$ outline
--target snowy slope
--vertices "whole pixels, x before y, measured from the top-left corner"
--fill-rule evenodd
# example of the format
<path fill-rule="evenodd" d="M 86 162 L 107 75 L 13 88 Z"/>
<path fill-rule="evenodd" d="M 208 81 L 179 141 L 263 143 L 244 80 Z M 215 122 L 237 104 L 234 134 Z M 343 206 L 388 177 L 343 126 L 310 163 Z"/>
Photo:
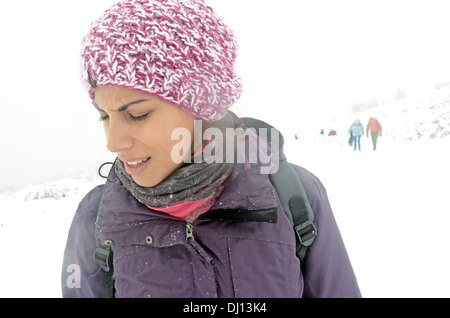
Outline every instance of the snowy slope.
<path fill-rule="evenodd" d="M 331 120 L 315 131 L 304 131 L 293 126 L 291 131 L 299 134 L 300 139 L 295 140 L 292 133 L 285 134 L 285 150 L 289 160 L 306 168 L 319 177 L 326 187 L 334 213 L 346 244 L 364 296 L 369 297 L 450 297 L 450 256 L 448 252 L 450 211 L 447 200 L 450 171 L 448 167 L 450 138 L 450 86 L 447 85 L 398 102 L 387 103 L 377 108 Z M 105 180 L 88 171 L 73 173 L 73 178 L 64 178 L 0 194 L 0 248 L 2 255 L 0 266 L 0 297 L 60 297 L 60 275 L 63 250 L 71 220 L 80 200 L 90 189 Z M 362 152 L 355 152 L 348 146 L 346 130 L 355 118 L 360 118 L 364 125 L 375 112 L 385 129 L 377 151 L 372 151 L 370 139 L 362 138 Z M 318 134 L 321 128 L 338 129 L 338 136 L 329 137 Z"/>
<path fill-rule="evenodd" d="M 418 142 L 423 143 L 437 138 L 441 138 L 450 135 L 450 82 L 448 82 L 405 95 L 405 98 L 398 100 L 380 101 L 378 107 L 367 108 L 357 112 L 348 112 L 327 120 L 326 113 L 324 116 L 323 126 L 318 125 L 315 131 L 308 130 L 304 131 L 300 126 L 293 133 L 315 138 L 323 128 L 326 136 L 331 129 L 337 130 L 339 138 L 333 138 L 341 144 L 346 144 L 349 136 L 347 132 L 350 126 L 356 119 L 360 119 L 365 129 L 368 121 L 369 117 L 376 117 L 382 125 L 383 129 L 383 136 L 399 144 L 404 144 L 410 142 Z"/>

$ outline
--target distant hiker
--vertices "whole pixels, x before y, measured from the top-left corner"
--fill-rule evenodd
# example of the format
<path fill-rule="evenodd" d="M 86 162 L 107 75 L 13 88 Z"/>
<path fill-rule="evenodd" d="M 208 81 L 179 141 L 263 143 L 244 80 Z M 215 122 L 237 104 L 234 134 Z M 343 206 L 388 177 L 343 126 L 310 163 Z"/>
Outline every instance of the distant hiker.
<path fill-rule="evenodd" d="M 337 134 L 336 130 L 330 130 L 329 134 L 327 135 L 329 136 L 333 136 L 337 135 Z"/>
<path fill-rule="evenodd" d="M 364 133 L 364 129 L 359 119 L 356 119 L 354 123 L 349 127 L 348 132 L 353 136 L 353 140 L 354 150 L 355 151 L 357 146 L 359 151 L 361 150 L 361 146 L 360 141 L 361 137 Z"/>
<path fill-rule="evenodd" d="M 325 130 L 321 129 L 320 134 L 324 135 L 324 131 Z"/>
<path fill-rule="evenodd" d="M 297 134 L 295 134 L 295 140 L 298 140 L 299 138 Z"/>
<path fill-rule="evenodd" d="M 378 136 L 380 136 L 381 138 L 382 132 L 382 127 L 378 120 L 376 118 L 372 117 L 370 117 L 366 127 L 366 131 L 367 139 L 369 136 L 369 130 L 370 130 L 373 146 L 373 150 L 376 150 Z"/>

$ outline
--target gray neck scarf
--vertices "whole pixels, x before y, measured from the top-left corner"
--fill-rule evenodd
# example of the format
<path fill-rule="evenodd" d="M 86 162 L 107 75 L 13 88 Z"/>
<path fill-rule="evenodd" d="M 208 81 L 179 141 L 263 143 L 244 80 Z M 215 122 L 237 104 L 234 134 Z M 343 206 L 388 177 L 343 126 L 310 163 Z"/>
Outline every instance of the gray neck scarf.
<path fill-rule="evenodd" d="M 176 204 L 195 201 L 212 197 L 216 192 L 222 188 L 235 165 L 231 163 L 193 163 L 185 164 L 156 186 L 152 187 L 144 187 L 135 183 L 131 176 L 126 173 L 124 163 L 118 159 L 115 165 L 115 171 L 119 178 L 130 193 L 140 202 L 148 206 L 158 208 L 165 208 Z"/>

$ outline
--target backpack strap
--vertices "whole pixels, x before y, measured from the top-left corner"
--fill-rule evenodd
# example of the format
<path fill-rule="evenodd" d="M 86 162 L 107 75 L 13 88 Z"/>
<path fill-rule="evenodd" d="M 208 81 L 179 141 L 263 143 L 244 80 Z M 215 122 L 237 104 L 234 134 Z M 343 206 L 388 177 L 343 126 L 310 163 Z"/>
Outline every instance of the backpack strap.
<path fill-rule="evenodd" d="M 313 243 L 317 235 L 317 230 L 313 222 L 314 218 L 314 215 L 302 184 L 297 174 L 289 162 L 285 160 L 279 161 L 279 168 L 277 172 L 269 175 L 269 178 L 276 190 L 284 211 L 290 220 L 296 233 L 296 253 L 301 262 L 302 265 L 308 249 Z"/>
<path fill-rule="evenodd" d="M 285 159 L 279 161 L 279 165 L 277 173 L 269 174 L 269 179 L 276 190 L 281 204 L 284 211 L 291 222 L 296 233 L 296 253 L 302 265 L 308 249 L 313 243 L 317 235 L 317 230 L 314 224 L 314 214 L 301 181 L 291 164 Z M 255 128 L 258 133 L 258 128 L 277 129 L 272 126 L 263 121 L 253 118 L 245 117 L 241 118 L 246 126 Z M 284 144 L 284 139 L 281 133 L 277 130 L 279 135 L 279 148 L 282 149 Z M 270 138 L 271 134 L 267 134 L 267 142 L 271 142 Z"/>
<path fill-rule="evenodd" d="M 99 233 L 96 224 L 94 224 L 95 232 L 95 236 L 96 248 L 93 256 L 94 260 L 100 267 L 104 273 L 104 281 L 102 293 L 102 298 L 114 298 L 115 291 L 114 287 L 113 270 L 113 255 L 114 247 L 112 243 L 108 244 L 102 245 L 99 240 Z M 104 165 L 114 163 L 105 163 L 100 166 L 98 173 L 102 178 L 108 178 L 101 174 L 101 170 Z M 97 211 L 97 216 L 102 205 L 103 199 L 103 194 Z"/>
<path fill-rule="evenodd" d="M 100 267 L 104 272 L 105 278 L 104 276 L 104 281 L 102 293 L 102 298 L 114 298 L 114 290 L 113 267 L 113 246 L 111 245 L 102 246 L 99 241 L 98 236 L 98 231 L 96 226 L 95 228 L 95 232 L 96 248 L 94 254 L 94 260 Z"/>

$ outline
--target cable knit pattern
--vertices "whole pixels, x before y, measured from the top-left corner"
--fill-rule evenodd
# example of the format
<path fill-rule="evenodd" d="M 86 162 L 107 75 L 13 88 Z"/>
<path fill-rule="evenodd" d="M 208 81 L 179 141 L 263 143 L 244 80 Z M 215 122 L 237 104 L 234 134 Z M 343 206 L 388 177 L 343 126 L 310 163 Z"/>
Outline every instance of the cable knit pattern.
<path fill-rule="evenodd" d="M 237 54 L 237 45 L 233 33 L 203 0 L 122 0 L 106 11 L 102 17 L 92 23 L 88 34 L 84 37 L 82 45 L 82 80 L 92 99 L 96 86 L 121 86 L 140 90 L 165 99 L 201 118 L 212 121 L 220 119 L 224 116 L 228 108 L 239 99 L 242 90 L 241 79 L 235 74 L 234 65 Z"/>

